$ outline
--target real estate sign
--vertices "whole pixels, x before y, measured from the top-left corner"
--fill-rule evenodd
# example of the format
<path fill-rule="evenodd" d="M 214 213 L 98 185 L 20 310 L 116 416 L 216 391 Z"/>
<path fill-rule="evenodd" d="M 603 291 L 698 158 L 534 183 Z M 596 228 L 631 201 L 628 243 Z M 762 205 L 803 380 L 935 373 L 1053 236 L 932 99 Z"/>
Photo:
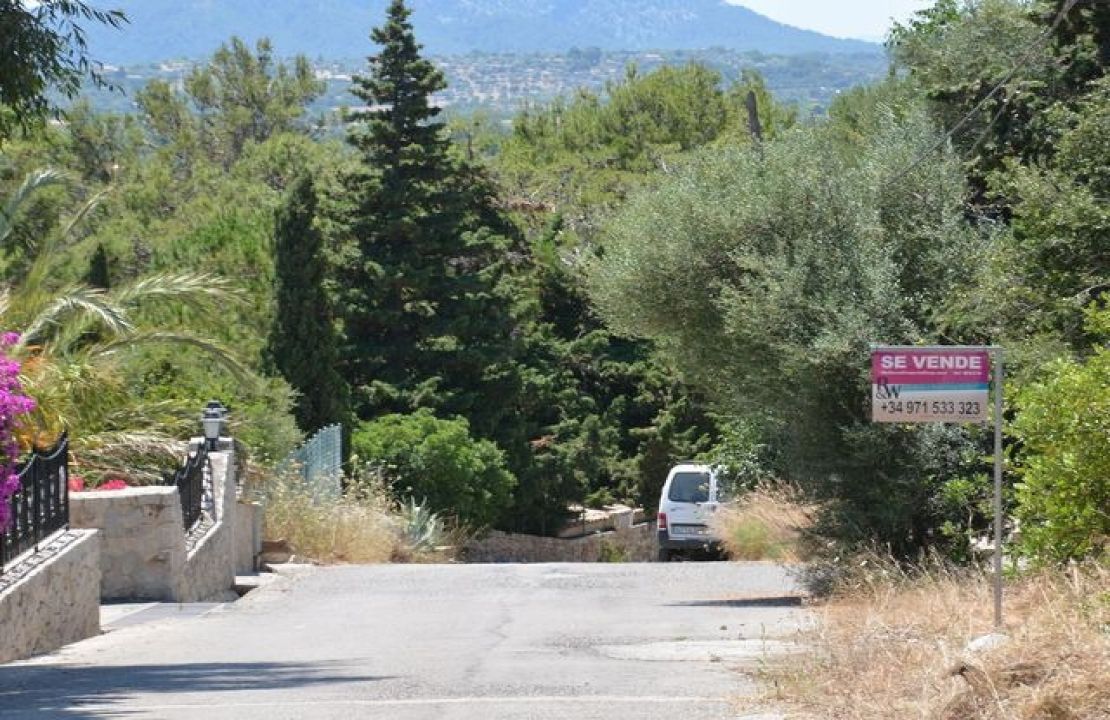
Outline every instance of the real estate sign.
<path fill-rule="evenodd" d="M 1001 347 L 967 346 L 954 347 L 872 346 L 872 416 L 874 421 L 892 423 L 918 423 L 925 422 L 962 423 L 985 422 L 989 420 L 988 405 L 993 355 L 994 367 L 994 487 L 993 500 L 994 522 L 994 615 L 996 628 L 1001 628 L 1003 620 L 1002 557 L 1003 536 L 1002 477 L 1003 451 L 1002 417 L 1003 403 L 1003 351 Z"/>
<path fill-rule="evenodd" d="M 872 353 L 872 416 L 874 421 L 897 423 L 936 422 L 968 423 L 985 422 L 989 419 L 990 349 L 964 348 L 888 346 L 875 348 Z"/>

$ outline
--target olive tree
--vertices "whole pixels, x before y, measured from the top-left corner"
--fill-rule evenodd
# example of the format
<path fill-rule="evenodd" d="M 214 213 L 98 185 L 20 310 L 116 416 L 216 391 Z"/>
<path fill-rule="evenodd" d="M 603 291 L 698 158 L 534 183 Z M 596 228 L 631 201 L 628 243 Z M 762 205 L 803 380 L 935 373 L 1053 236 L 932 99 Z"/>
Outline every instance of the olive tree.
<path fill-rule="evenodd" d="M 707 391 L 723 413 L 757 425 L 774 448 L 778 472 L 829 502 L 827 518 L 836 536 L 852 541 L 880 541 L 905 554 L 933 541 L 946 518 L 944 486 L 974 453 L 966 431 L 948 427 L 877 426 L 869 422 L 868 344 L 937 341 L 934 314 L 950 289 L 966 282 L 971 270 L 965 261 L 981 236 L 963 220 L 963 177 L 957 159 L 942 153 L 915 164 L 918 149 L 935 143 L 936 134 L 922 112 L 911 106 L 888 111 L 876 132 L 859 139 L 828 125 L 798 129 L 759 150 L 739 147 L 704 154 L 656 188 L 634 198 L 609 226 L 603 250 L 590 269 L 591 292 L 605 318 L 617 331 L 654 340 L 686 378 Z"/>

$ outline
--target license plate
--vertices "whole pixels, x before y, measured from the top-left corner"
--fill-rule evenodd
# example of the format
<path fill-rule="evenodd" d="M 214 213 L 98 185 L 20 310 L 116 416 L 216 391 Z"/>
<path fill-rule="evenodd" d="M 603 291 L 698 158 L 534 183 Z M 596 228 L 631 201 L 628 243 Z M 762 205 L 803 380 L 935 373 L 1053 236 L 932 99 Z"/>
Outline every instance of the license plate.
<path fill-rule="evenodd" d="M 672 534 L 676 535 L 693 536 L 705 536 L 709 534 L 709 530 L 706 526 L 692 525 L 674 525 L 671 529 Z"/>

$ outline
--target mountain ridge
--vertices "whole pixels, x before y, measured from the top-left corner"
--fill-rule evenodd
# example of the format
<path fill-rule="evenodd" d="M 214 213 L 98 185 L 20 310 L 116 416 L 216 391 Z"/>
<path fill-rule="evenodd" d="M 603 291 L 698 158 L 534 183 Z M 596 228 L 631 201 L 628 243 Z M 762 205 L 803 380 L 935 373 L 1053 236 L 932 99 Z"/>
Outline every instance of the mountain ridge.
<path fill-rule="evenodd" d="M 413 26 L 428 54 L 563 52 L 573 47 L 597 47 L 603 50 L 672 50 L 716 47 L 784 54 L 881 52 L 879 46 L 861 41 L 835 38 L 778 23 L 751 10 L 719 0 L 411 0 Z M 121 31 L 89 25 L 88 42 L 94 59 L 111 64 L 130 64 L 180 58 L 206 58 L 233 34 L 250 41 L 269 36 L 280 55 L 302 54 L 330 59 L 356 57 L 372 53 L 369 30 L 383 21 L 388 0 L 99 0 L 98 6 L 122 9 L 132 22 Z"/>

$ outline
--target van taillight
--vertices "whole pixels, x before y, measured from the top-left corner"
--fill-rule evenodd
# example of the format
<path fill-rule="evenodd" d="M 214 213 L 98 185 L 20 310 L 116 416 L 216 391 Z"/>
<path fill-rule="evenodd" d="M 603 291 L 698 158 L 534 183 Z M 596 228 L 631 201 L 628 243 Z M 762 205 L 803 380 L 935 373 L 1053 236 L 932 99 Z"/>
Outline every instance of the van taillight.
<path fill-rule="evenodd" d="M 667 519 L 667 515 L 663 512 L 659 512 L 657 517 L 658 523 L 658 530 L 664 530 L 664 531 L 668 529 Z"/>

